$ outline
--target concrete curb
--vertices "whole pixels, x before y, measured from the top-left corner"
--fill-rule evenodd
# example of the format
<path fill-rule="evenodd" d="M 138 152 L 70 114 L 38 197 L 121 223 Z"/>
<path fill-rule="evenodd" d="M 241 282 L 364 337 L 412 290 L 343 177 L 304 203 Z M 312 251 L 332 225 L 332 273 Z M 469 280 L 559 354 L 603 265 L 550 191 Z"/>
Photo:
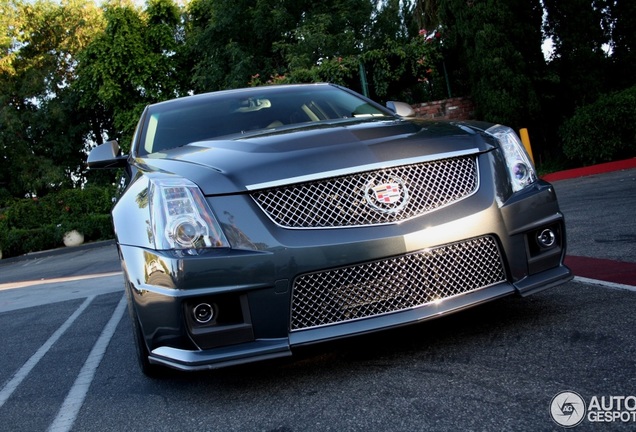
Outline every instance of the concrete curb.
<path fill-rule="evenodd" d="M 6 258 L 0 260 L 0 266 L 4 264 L 12 263 L 53 256 L 80 251 L 102 247 L 113 246 L 116 244 L 116 240 L 105 240 L 107 241 L 102 241 L 87 243 L 78 246 L 70 247 L 66 247 L 36 252 L 32 252 L 27 254 L 14 257 Z"/>

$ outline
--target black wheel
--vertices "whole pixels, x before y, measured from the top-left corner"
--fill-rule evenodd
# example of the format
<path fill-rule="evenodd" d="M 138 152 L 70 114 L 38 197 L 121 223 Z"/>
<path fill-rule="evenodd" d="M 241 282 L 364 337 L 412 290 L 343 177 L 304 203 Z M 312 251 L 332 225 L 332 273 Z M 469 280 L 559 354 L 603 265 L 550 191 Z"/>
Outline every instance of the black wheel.
<path fill-rule="evenodd" d="M 149 358 L 149 353 L 143 334 L 137 313 L 136 313 L 128 286 L 125 286 L 128 306 L 128 311 L 132 325 L 132 329 L 138 363 L 141 370 L 146 376 L 153 378 L 160 378 L 166 375 L 167 369 L 159 365 L 150 363 Z"/>

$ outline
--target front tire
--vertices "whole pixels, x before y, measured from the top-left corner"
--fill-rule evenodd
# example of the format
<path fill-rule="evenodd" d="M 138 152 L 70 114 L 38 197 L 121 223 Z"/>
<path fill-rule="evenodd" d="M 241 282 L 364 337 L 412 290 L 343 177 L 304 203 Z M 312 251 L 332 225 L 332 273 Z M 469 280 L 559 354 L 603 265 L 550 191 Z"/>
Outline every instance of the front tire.
<path fill-rule="evenodd" d="M 151 378 L 160 378 L 166 375 L 167 371 L 165 367 L 151 363 L 149 359 L 149 351 L 146 344 L 139 318 L 134 306 L 128 283 L 126 283 L 125 290 L 126 290 L 128 310 L 129 315 L 132 326 L 133 337 L 136 350 L 136 354 L 139 366 L 143 374 Z"/>

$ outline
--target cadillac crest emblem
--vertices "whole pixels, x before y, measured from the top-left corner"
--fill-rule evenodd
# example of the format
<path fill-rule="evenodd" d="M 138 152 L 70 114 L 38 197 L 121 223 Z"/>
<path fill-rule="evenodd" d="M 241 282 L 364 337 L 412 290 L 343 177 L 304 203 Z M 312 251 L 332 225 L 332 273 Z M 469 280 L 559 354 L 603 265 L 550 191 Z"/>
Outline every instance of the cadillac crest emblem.
<path fill-rule="evenodd" d="M 407 205 L 409 198 L 408 191 L 403 181 L 395 176 L 389 179 L 383 179 L 379 181 L 373 180 L 368 183 L 365 189 L 365 198 L 368 204 L 374 209 L 383 213 L 396 213 L 401 210 Z"/>

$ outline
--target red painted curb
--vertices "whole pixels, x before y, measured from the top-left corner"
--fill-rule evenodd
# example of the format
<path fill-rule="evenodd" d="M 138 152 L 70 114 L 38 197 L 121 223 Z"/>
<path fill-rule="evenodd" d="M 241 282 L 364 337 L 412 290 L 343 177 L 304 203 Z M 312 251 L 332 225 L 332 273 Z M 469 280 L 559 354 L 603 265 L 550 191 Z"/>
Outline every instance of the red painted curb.
<path fill-rule="evenodd" d="M 636 263 L 616 261 L 612 260 L 577 256 L 566 256 L 565 263 L 573 272 L 575 276 L 579 276 L 594 279 L 621 284 L 636 286 Z"/>
<path fill-rule="evenodd" d="M 636 158 L 635 158 L 611 162 L 585 167 L 567 170 L 548 174 L 541 178 L 547 181 L 554 181 L 563 180 L 604 173 L 628 169 L 636 168 Z"/>

